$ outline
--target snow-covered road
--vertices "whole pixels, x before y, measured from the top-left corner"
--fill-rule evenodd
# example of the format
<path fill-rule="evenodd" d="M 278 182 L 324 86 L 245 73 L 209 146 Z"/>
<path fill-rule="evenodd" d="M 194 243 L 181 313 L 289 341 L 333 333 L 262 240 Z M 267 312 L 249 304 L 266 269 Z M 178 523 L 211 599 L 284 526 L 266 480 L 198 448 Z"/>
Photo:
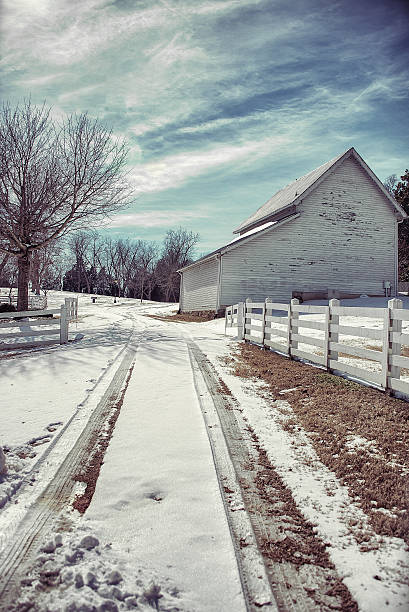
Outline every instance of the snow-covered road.
<path fill-rule="evenodd" d="M 409 598 L 405 577 L 408 560 L 403 541 L 376 538 L 377 550 L 362 554 L 347 528 L 349 517 L 359 512 L 347 492 L 315 457 L 312 471 L 305 467 L 312 454 L 305 431 L 294 435 L 284 431 L 275 414 L 274 400 L 267 402 L 257 395 L 257 385 L 234 375 L 220 359 L 230 355 L 232 338 L 225 337 L 223 320 L 186 324 L 148 318 L 144 314 L 169 314 L 176 306 L 125 300 L 113 304 L 112 298 L 99 297 L 94 305 L 88 296 L 79 296 L 79 321 L 71 325 L 70 344 L 46 349 L 25 351 L 0 361 L 1 411 L 0 445 L 5 448 L 9 473 L 0 486 L 0 570 L 11 544 L 19 540 L 21 523 L 35 508 L 42 490 L 55 481 L 56 474 L 105 396 L 127 353 L 132 354 L 133 368 L 116 425 L 107 450 L 91 504 L 83 516 L 68 506 L 54 517 L 49 513 L 31 549 L 18 605 L 40 611 L 55 611 L 149 609 L 158 601 L 161 611 L 238 612 L 246 609 L 240 573 L 223 491 L 214 463 L 211 431 L 222 431 L 204 382 L 199 383 L 187 349 L 191 340 L 203 351 L 226 392 L 226 409 L 243 419 L 242 430 L 253 430 L 274 467 L 293 496 L 301 513 L 315 524 L 317 536 L 326 542 L 337 571 L 358 603 L 358 610 L 404 610 Z M 338 496 L 328 493 L 319 484 L 329 479 Z M 52 293 L 50 305 L 59 305 L 66 294 Z M 84 490 L 71 480 L 72 500 Z M 242 544 L 248 552 L 251 538 L 245 534 Z M 233 508 L 238 514 L 245 509 L 239 504 Z M 274 610 L 273 602 L 264 609 Z"/>

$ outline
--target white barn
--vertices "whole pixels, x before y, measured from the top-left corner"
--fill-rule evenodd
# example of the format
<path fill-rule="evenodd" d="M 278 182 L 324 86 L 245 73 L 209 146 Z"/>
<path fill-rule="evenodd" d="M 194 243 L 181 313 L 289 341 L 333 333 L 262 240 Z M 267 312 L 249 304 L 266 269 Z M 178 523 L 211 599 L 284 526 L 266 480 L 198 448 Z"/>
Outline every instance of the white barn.
<path fill-rule="evenodd" d="M 287 302 L 292 298 L 337 297 L 365 294 L 372 295 L 396 295 L 398 279 L 398 225 L 407 215 L 355 150 L 352 148 L 280 190 L 234 231 L 238 236 L 231 242 L 181 269 L 180 311 L 184 312 L 212 310 L 216 311 L 250 297 L 254 301 L 261 301 L 268 297 L 274 301 Z"/>

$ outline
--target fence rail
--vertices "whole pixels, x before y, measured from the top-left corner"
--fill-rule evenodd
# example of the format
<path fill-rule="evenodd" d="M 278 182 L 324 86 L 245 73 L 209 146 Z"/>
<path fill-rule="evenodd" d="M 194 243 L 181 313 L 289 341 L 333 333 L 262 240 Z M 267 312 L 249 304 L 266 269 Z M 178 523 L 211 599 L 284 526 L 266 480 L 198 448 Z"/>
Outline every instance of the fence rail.
<path fill-rule="evenodd" d="M 76 319 L 78 314 L 78 299 L 74 298 L 66 298 L 64 303 L 60 308 L 44 310 L 0 313 L 0 350 L 10 350 L 39 347 L 58 343 L 63 344 L 68 343 L 69 333 L 69 323 Z M 50 316 L 53 318 L 45 319 L 37 319 L 37 317 L 46 317 Z M 8 342 L 10 339 L 18 341 L 12 342 Z M 49 336 L 56 336 L 50 340 Z M 54 315 L 59 315 L 59 317 L 54 318 Z M 37 337 L 44 339 L 36 340 Z"/>
<path fill-rule="evenodd" d="M 44 296 L 38 295 L 30 295 L 28 298 L 28 306 L 29 310 L 44 310 L 47 306 L 47 296 L 43 295 Z M 8 295 L 2 294 L 4 295 L 0 295 L 0 303 L 17 304 L 18 299 L 17 295 L 11 294 L 13 295 Z"/>
<path fill-rule="evenodd" d="M 321 366 L 332 372 L 344 374 L 386 390 L 397 391 L 409 396 L 409 357 L 402 354 L 405 350 L 409 351 L 409 333 L 402 332 L 402 323 L 409 320 L 409 309 L 403 309 L 402 299 L 389 299 L 387 308 L 351 307 L 341 306 L 338 299 L 331 299 L 328 306 L 309 305 L 299 304 L 299 299 L 292 299 L 289 304 L 274 303 L 268 298 L 263 302 L 253 302 L 249 299 L 226 308 L 225 327 L 238 327 L 238 339 L 260 344 L 290 357 L 302 359 Z"/>

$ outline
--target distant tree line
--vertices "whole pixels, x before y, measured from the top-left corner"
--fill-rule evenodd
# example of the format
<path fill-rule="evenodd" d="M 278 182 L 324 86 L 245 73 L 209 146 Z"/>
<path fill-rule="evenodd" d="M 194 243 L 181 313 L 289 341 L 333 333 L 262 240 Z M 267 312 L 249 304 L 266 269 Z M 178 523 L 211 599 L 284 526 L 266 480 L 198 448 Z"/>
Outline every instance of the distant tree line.
<path fill-rule="evenodd" d="M 405 212 L 409 215 L 409 171 L 407 168 L 398 181 L 396 174 L 391 175 L 385 180 L 384 185 L 388 192 L 393 195 L 398 204 L 403 208 Z M 398 229 L 399 274 L 399 281 L 409 281 L 409 218 L 399 224 Z"/>
<path fill-rule="evenodd" d="M 146 240 L 123 238 L 114 239 L 103 235 L 94 230 L 86 231 L 82 230 L 72 234 L 64 240 L 57 240 L 32 254 L 29 277 L 32 292 L 39 294 L 50 289 L 62 289 L 66 291 L 82 292 L 169 302 L 177 302 L 179 298 L 180 277 L 177 270 L 193 261 L 194 248 L 198 240 L 199 235 L 181 228 L 168 230 L 161 245 Z M 0 286 L 7 287 L 16 286 L 18 268 L 16 259 L 10 257 L 0 260 Z"/>

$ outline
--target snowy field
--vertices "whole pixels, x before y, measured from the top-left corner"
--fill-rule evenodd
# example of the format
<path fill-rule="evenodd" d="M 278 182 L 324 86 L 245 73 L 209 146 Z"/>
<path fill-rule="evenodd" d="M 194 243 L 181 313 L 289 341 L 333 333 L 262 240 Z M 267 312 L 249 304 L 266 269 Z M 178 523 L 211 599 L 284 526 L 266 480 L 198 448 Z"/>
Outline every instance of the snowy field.
<path fill-rule="evenodd" d="M 221 361 L 236 346 L 235 329 L 228 329 L 225 337 L 223 319 L 200 323 L 171 322 L 148 318 L 146 314 L 168 314 L 176 311 L 178 306 L 123 299 L 114 304 L 113 298 L 99 296 L 94 305 L 89 295 L 79 295 L 79 320 L 70 325 L 70 344 L 16 352 L 7 359 L 0 352 L 1 414 L 0 446 L 5 449 L 8 473 L 0 484 L 0 556 L 19 534 L 19 524 L 54 475 L 106 391 L 128 345 L 136 348 L 133 371 L 89 509 L 83 516 L 69 507 L 64 514 L 67 526 L 63 531 L 50 524 L 50 535 L 36 555 L 34 579 L 23 587 L 23 601 L 35 602 L 38 610 L 80 610 L 151 609 L 157 601 L 160 610 L 185 610 L 203 612 L 241 612 L 245 607 L 235 556 L 207 434 L 193 380 L 186 340 L 192 338 L 207 356 L 240 403 L 247 418 L 305 517 L 315 523 L 317 534 L 327 543 L 330 557 L 362 611 L 409 609 L 407 579 L 409 564 L 407 549 L 401 539 L 371 536 L 374 546 L 370 552 L 361 552 L 348 526 L 352 517 L 370 531 L 365 516 L 332 473 L 319 462 L 304 432 L 294 434 L 284 431 L 272 405 L 258 396 L 256 385 L 235 377 Z M 49 307 L 56 307 L 73 294 L 49 292 Z"/>

